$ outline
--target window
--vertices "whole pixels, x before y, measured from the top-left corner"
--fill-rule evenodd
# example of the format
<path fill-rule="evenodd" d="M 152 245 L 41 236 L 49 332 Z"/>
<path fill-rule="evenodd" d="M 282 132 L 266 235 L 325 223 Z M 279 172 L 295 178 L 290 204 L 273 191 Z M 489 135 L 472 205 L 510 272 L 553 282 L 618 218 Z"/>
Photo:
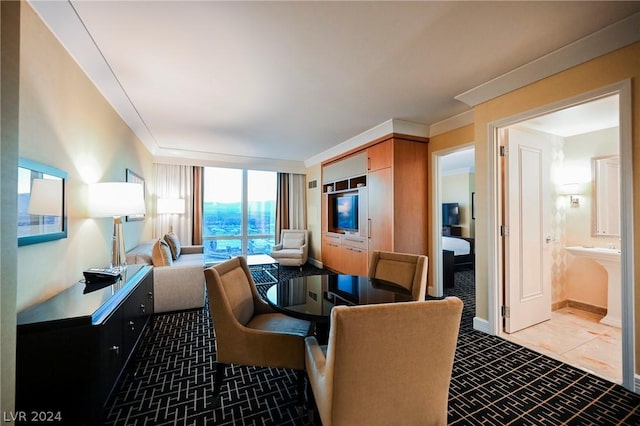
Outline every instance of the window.
<path fill-rule="evenodd" d="M 275 213 L 277 173 L 271 172 L 205 167 L 204 172 L 204 180 L 203 237 L 205 261 L 209 262 L 226 259 L 243 254 L 256 254 L 269 253 L 275 242 Z"/>

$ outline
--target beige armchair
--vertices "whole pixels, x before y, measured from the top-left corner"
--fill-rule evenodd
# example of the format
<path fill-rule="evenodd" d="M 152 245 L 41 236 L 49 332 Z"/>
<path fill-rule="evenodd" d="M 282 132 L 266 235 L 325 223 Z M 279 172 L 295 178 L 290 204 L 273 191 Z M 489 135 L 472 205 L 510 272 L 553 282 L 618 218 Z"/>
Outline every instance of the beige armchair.
<path fill-rule="evenodd" d="M 214 386 L 214 399 L 218 398 L 227 364 L 235 364 L 298 370 L 299 403 L 303 400 L 304 378 L 304 339 L 309 333 L 310 325 L 308 321 L 292 318 L 274 311 L 258 294 L 250 272 L 244 257 L 237 257 L 204 270 L 212 319 L 216 338 L 216 372 Z"/>
<path fill-rule="evenodd" d="M 324 351 L 314 336 L 306 339 L 306 367 L 309 382 L 323 426 L 342 425 L 446 425 L 448 394 L 463 304 L 458 298 L 450 297 L 443 300 L 355 306 L 335 306 L 332 311 L 328 345 Z"/>
<path fill-rule="evenodd" d="M 289 266 L 300 266 L 300 267 L 306 263 L 308 259 L 308 230 L 282 230 L 281 233 L 280 243 L 276 245 L 272 248 L 271 255 L 273 258 L 279 261 L 280 265 Z"/>
<path fill-rule="evenodd" d="M 425 299 L 427 278 L 428 262 L 428 258 L 423 255 L 418 255 L 378 251 L 374 251 L 371 259 L 369 271 L 369 277 L 384 280 L 403 287 L 411 292 L 414 301 L 421 301 Z"/>

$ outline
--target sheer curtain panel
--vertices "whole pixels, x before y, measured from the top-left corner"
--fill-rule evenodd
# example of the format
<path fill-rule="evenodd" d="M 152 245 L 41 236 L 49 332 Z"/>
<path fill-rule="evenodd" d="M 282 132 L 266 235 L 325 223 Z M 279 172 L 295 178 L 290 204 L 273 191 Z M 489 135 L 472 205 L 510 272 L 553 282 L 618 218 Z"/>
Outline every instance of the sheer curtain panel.
<path fill-rule="evenodd" d="M 177 235 L 183 245 L 189 245 L 193 244 L 192 236 L 193 234 L 193 215 L 194 211 L 193 204 L 193 166 L 161 164 L 154 164 L 155 174 L 155 205 L 157 213 L 157 199 L 184 199 L 185 203 L 185 210 L 184 214 L 157 214 L 154 229 L 154 237 L 159 238 L 168 232 L 170 225 L 172 225 L 174 233 Z"/>

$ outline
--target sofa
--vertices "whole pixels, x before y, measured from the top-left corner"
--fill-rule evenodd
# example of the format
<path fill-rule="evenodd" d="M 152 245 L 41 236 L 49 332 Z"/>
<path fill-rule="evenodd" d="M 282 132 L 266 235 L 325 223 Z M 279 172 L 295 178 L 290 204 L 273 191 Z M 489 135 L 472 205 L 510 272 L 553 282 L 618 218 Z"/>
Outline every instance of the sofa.
<path fill-rule="evenodd" d="M 202 308 L 205 302 L 204 268 L 203 245 L 193 245 L 181 246 L 175 237 L 166 235 L 162 238 L 144 242 L 127 252 L 126 259 L 128 264 L 148 264 L 153 265 L 154 293 L 154 311 L 157 313 Z M 167 240 L 173 240 L 175 253 L 171 251 L 172 247 L 168 244 Z"/>

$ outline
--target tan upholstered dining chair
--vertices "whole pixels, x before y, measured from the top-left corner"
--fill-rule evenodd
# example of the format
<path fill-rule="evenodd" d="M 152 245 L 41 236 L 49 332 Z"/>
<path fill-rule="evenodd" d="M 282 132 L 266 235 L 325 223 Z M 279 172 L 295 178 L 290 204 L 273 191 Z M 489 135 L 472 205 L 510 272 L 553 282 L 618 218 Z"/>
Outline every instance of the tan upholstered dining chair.
<path fill-rule="evenodd" d="M 309 333 L 310 325 L 308 321 L 293 318 L 276 312 L 259 296 L 245 258 L 236 257 L 222 263 L 204 270 L 208 294 L 209 306 L 212 318 L 216 341 L 216 369 L 214 387 L 214 397 L 217 402 L 227 365 L 233 364 L 292 369 L 298 372 L 299 403 L 303 401 L 304 381 L 304 339 Z"/>
<path fill-rule="evenodd" d="M 428 261 L 427 256 L 410 254 L 379 251 L 374 251 L 371 259 L 369 271 L 369 277 L 383 280 L 400 286 L 411 292 L 413 300 L 418 301 L 425 300 L 427 279 Z"/>
<path fill-rule="evenodd" d="M 342 425 L 446 425 L 448 395 L 463 303 L 458 298 L 450 297 L 443 300 L 352 306 L 337 306 L 332 309 L 329 339 L 327 348 L 320 346 L 314 336 L 306 339 L 306 366 L 308 379 L 323 426 Z"/>

